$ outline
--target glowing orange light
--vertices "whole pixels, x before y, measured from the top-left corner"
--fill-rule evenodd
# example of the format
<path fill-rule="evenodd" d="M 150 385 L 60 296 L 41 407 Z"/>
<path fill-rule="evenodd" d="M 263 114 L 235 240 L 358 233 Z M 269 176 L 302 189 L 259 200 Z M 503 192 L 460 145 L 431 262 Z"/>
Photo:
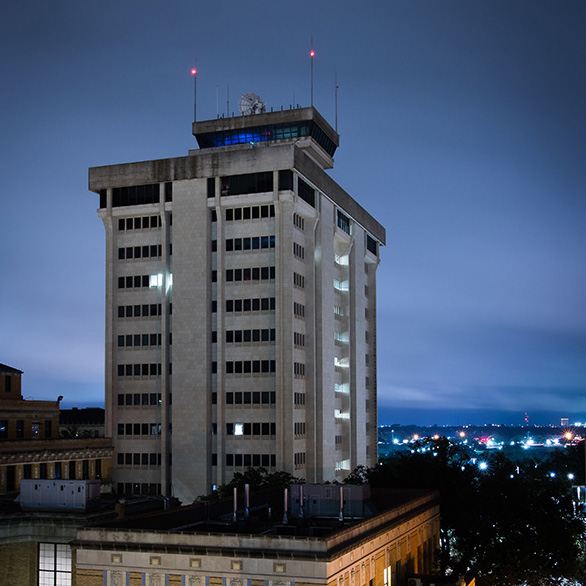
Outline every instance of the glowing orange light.
<path fill-rule="evenodd" d="M 465 437 L 465 435 L 466 435 L 464 431 L 460 431 L 462 432 L 459 432 L 459 436 L 461 437 Z"/>
<path fill-rule="evenodd" d="M 310 57 L 312 57 L 313 58 L 315 54 L 314 50 L 312 49 L 310 52 Z"/>
<path fill-rule="evenodd" d="M 566 440 L 571 440 L 572 438 L 573 437 L 571 432 L 566 432 L 564 436 Z"/>
<path fill-rule="evenodd" d="M 194 75 L 197 73 L 196 67 L 195 69 L 194 67 L 191 71 L 191 74 Z"/>
<path fill-rule="evenodd" d="M 413 437 L 414 440 L 418 440 L 419 439 L 419 435 L 418 434 L 414 434 Z"/>

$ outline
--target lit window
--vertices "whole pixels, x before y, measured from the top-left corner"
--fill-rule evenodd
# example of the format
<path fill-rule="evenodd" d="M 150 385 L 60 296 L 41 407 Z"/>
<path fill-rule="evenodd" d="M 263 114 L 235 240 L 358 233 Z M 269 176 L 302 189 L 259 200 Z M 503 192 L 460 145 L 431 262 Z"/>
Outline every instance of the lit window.
<path fill-rule="evenodd" d="M 71 586 L 71 550 L 69 545 L 65 544 L 39 543 L 39 566 L 38 582 L 39 586 Z"/>
<path fill-rule="evenodd" d="M 244 425 L 241 423 L 235 423 L 234 426 L 234 435 L 239 436 L 243 435 L 244 431 Z"/>
<path fill-rule="evenodd" d="M 163 275 L 161 273 L 154 275 L 150 275 L 149 283 L 149 287 L 152 288 L 157 287 L 161 287 L 163 283 Z"/>

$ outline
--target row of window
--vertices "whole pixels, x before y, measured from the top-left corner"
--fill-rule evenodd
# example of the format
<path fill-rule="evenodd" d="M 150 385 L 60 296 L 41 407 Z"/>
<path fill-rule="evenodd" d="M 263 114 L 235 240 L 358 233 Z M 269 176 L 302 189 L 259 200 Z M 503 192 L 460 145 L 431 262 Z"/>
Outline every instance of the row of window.
<path fill-rule="evenodd" d="M 225 369 L 226 374 L 236 374 L 267 373 L 274 374 L 276 370 L 276 360 L 246 360 L 244 361 L 226 361 L 225 365 Z"/>
<path fill-rule="evenodd" d="M 294 377 L 297 378 L 305 378 L 305 364 L 303 363 L 294 362 Z"/>
<path fill-rule="evenodd" d="M 258 404 L 268 405 L 269 404 L 274 405 L 276 401 L 276 395 L 275 391 L 263 391 L 243 392 L 237 391 L 239 392 L 226 392 L 226 404 L 230 405 L 235 404 L 239 405 Z"/>
<path fill-rule="evenodd" d="M 117 494 L 122 495 L 150 495 L 155 496 L 161 494 L 161 483 L 121 483 L 120 481 L 117 485 Z"/>
<path fill-rule="evenodd" d="M 294 435 L 297 437 L 302 437 L 306 435 L 306 423 L 304 422 L 295 422 L 294 425 Z"/>
<path fill-rule="evenodd" d="M 112 189 L 112 207 L 123 207 L 127 206 L 151 204 L 160 202 L 160 184 L 152 184 L 122 187 Z M 171 202 L 173 186 L 172 182 L 167 182 L 164 186 L 164 198 L 165 202 Z M 101 207 L 105 207 L 105 193 L 100 192 L 100 203 Z"/>
<path fill-rule="evenodd" d="M 225 240 L 225 251 L 227 252 L 247 250 L 255 250 L 275 248 L 275 235 L 266 235 L 268 236 L 233 238 Z"/>
<path fill-rule="evenodd" d="M 161 423 L 117 423 L 117 434 L 120 436 L 157 436 L 161 434 Z"/>
<path fill-rule="evenodd" d="M 274 204 L 262 205 L 231 208 L 227 208 L 225 211 L 225 217 L 226 221 L 235 221 L 256 219 L 274 217 L 275 215 Z"/>
<path fill-rule="evenodd" d="M 81 480 L 90 479 L 90 461 L 86 459 L 81 461 L 81 474 L 77 474 L 77 461 L 71 460 L 63 462 L 59 461 L 53 463 L 53 474 L 50 479 L 60 479 L 64 478 L 73 480 L 77 479 Z M 47 462 L 40 462 L 38 469 L 38 475 L 34 478 L 45 479 L 49 479 L 49 471 Z M 23 464 L 23 479 L 33 479 L 33 471 L 32 464 Z M 98 458 L 94 460 L 95 472 L 95 478 L 100 479 L 102 475 L 102 460 Z M 63 475 L 67 472 L 67 476 Z"/>
<path fill-rule="evenodd" d="M 158 406 L 161 402 L 161 393 L 119 393 L 117 397 L 118 402 L 118 406 Z"/>
<path fill-rule="evenodd" d="M 144 364 L 119 364 L 117 371 L 119 377 L 155 377 L 161 375 L 161 363 L 152 363 L 148 364 L 142 363 Z M 172 374 L 172 366 L 170 362 L 169 367 L 169 374 Z"/>
<path fill-rule="evenodd" d="M 294 403 L 295 407 L 304 407 L 306 404 L 306 397 L 305 393 L 298 392 L 294 392 Z"/>
<path fill-rule="evenodd" d="M 276 339 L 276 332 L 274 328 L 270 329 L 258 329 L 236 330 L 226 330 L 226 343 L 236 343 L 259 342 L 274 342 Z"/>
<path fill-rule="evenodd" d="M 306 453 L 304 452 L 297 452 L 299 453 L 294 453 L 294 462 L 295 468 L 301 468 L 305 467 L 306 459 Z"/>
<path fill-rule="evenodd" d="M 117 464 L 120 466 L 133 466 L 156 467 L 161 465 L 161 453 L 117 453 Z"/>
<path fill-rule="evenodd" d="M 239 281 L 246 281 L 271 280 L 275 279 L 275 266 L 265 267 L 258 267 L 239 269 L 226 269 L 226 282 Z"/>
<path fill-rule="evenodd" d="M 226 454 L 225 458 L 226 466 L 231 467 L 257 467 L 261 466 L 267 468 L 272 467 L 272 468 L 276 467 L 276 454 Z M 217 454 L 212 454 L 212 465 L 217 465 Z"/>
<path fill-rule="evenodd" d="M 128 247 L 118 247 L 118 256 L 119 260 L 125 260 L 147 258 L 160 258 L 162 255 L 162 244 L 154 244 L 152 245 L 147 245 Z M 171 244 L 169 253 L 172 254 Z"/>
<path fill-rule="evenodd" d="M 229 300 L 226 301 L 226 312 L 239 312 L 262 311 L 275 311 L 275 297 L 266 298 L 241 299 Z"/>
<path fill-rule="evenodd" d="M 293 305 L 293 309 L 294 317 L 295 317 L 299 319 L 304 319 L 305 317 L 305 306 L 302 304 L 296 302 L 295 301 Z"/>
<path fill-rule="evenodd" d="M 160 273 L 153 275 L 148 275 L 120 276 L 118 279 L 118 289 L 141 288 L 152 288 L 161 287 L 163 284 L 163 275 Z M 172 275 L 169 275 L 169 283 L 172 282 Z"/>
<path fill-rule="evenodd" d="M 30 437 L 34 439 L 41 437 L 40 428 L 44 427 L 44 438 L 52 438 L 52 420 L 45 420 L 44 425 L 39 422 L 30 423 Z M 25 437 L 25 420 L 16 420 L 16 426 L 10 433 L 10 439 L 14 438 L 21 439 Z M 6 419 L 0 419 L 0 439 L 9 439 L 9 428 L 10 422 Z"/>
<path fill-rule="evenodd" d="M 152 215 L 150 216 L 143 216 L 133 217 L 119 218 L 118 223 L 118 230 L 122 231 L 143 230 L 147 229 L 160 228 L 162 224 L 161 216 L 157 215 Z"/>
<path fill-rule="evenodd" d="M 253 193 L 273 192 L 273 175 L 272 171 L 268 171 L 221 177 L 221 196 L 229 196 Z M 215 182 L 214 178 L 210 178 L 214 183 L 214 192 L 211 194 L 211 183 L 208 178 L 208 197 L 215 195 Z"/>
<path fill-rule="evenodd" d="M 301 260 L 304 260 L 304 247 L 299 244 L 295 242 L 293 242 L 293 253 L 295 257 Z"/>
<path fill-rule="evenodd" d="M 272 436 L 276 435 L 276 424 L 267 422 L 256 422 L 252 423 L 226 423 L 226 435 L 231 436 L 231 435 L 238 436 Z"/>
<path fill-rule="evenodd" d="M 294 346 L 298 348 L 304 347 L 305 345 L 305 335 L 297 332 L 294 332 Z"/>
<path fill-rule="evenodd" d="M 302 275 L 298 273 L 294 272 L 293 275 L 293 285 L 298 288 L 303 289 L 304 289 L 305 285 L 305 277 Z"/>
<path fill-rule="evenodd" d="M 118 306 L 118 318 L 157 317 L 161 316 L 162 312 L 162 308 L 161 304 L 144 304 L 140 305 L 134 305 Z M 169 306 L 169 313 L 172 314 L 172 303 Z"/>
<path fill-rule="evenodd" d="M 301 231 L 304 231 L 304 225 L 305 221 L 303 217 L 296 213 L 294 213 L 293 216 L 293 225 Z"/>
<path fill-rule="evenodd" d="M 157 346 L 161 346 L 162 336 L 163 335 L 154 333 L 152 334 L 145 334 L 123 335 L 118 335 L 118 347 L 134 347 Z M 172 334 L 169 334 L 169 344 L 172 344 Z"/>

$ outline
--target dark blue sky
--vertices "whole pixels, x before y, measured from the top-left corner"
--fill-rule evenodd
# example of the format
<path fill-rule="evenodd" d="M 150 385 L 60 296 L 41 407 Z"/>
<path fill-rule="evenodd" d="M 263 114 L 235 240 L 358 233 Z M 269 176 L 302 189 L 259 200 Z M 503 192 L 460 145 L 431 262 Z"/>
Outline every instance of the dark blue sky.
<path fill-rule="evenodd" d="M 309 43 L 315 40 L 315 106 L 334 124 L 334 74 L 339 84 L 338 128 L 342 139 L 332 176 L 386 226 L 388 239 L 378 274 L 379 407 L 381 423 L 443 423 L 522 422 L 525 410 L 534 423 L 558 422 L 559 415 L 586 420 L 586 5 L 583 0 L 430 0 L 253 2 L 189 1 L 53 1 L 21 0 L 4 7 L 0 27 L 1 196 L 0 361 L 25 371 L 24 396 L 38 399 L 65 396 L 64 406 L 100 404 L 103 396 L 104 229 L 96 214 L 97 197 L 86 190 L 89 166 L 184 155 L 196 144 L 190 133 L 193 108 L 190 69 L 198 55 L 198 119 L 212 118 L 225 111 L 228 85 L 232 112 L 241 93 L 253 91 L 274 108 L 310 104 Z"/>

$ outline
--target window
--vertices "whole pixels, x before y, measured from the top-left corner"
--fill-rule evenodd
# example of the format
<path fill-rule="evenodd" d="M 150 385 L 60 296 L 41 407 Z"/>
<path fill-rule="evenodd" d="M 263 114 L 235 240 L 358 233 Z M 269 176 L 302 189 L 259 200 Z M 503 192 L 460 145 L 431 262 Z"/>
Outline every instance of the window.
<path fill-rule="evenodd" d="M 278 175 L 279 179 L 279 190 L 282 191 L 286 190 L 291 191 L 293 190 L 293 174 L 292 170 L 281 170 Z"/>
<path fill-rule="evenodd" d="M 298 180 L 298 196 L 311 206 L 315 208 L 315 190 L 307 183 L 299 177 Z"/>
<path fill-rule="evenodd" d="M 351 227 L 350 218 L 343 213 L 339 210 L 337 210 L 337 226 L 350 236 L 351 234 Z"/>
<path fill-rule="evenodd" d="M 148 185 L 144 185 L 124 187 L 114 188 L 112 190 L 112 206 L 117 207 L 159 203 L 159 184 L 150 184 Z"/>
<path fill-rule="evenodd" d="M 71 555 L 71 547 L 67 544 L 39 543 L 39 551 L 38 566 L 39 568 L 38 581 L 39 586 L 67 586 L 71 585 L 72 572 Z"/>
<path fill-rule="evenodd" d="M 0 439 L 7 439 L 8 437 L 8 420 L 0 420 Z"/>
<path fill-rule="evenodd" d="M 229 176 L 221 178 L 221 195 L 226 196 L 252 193 L 273 192 L 273 174 L 270 170 L 269 172 L 263 172 Z"/>

